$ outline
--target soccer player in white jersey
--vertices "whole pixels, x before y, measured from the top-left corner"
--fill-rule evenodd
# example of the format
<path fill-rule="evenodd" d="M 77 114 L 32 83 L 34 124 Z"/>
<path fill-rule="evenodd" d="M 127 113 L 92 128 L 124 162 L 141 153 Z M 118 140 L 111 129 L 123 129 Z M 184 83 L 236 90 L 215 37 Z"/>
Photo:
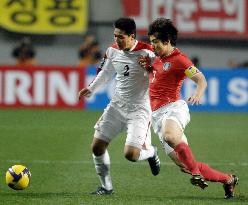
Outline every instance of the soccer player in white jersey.
<path fill-rule="evenodd" d="M 139 56 L 149 56 L 151 59 L 155 57 L 150 45 L 136 40 L 136 25 L 133 19 L 127 18 L 120 18 L 114 22 L 114 37 L 115 43 L 107 49 L 103 62 L 101 64 L 99 72 L 93 82 L 87 87 L 79 91 L 79 100 L 84 96 L 88 97 L 113 78 L 113 75 L 116 74 L 116 84 L 115 93 L 111 101 L 108 105 L 104 112 L 95 125 L 95 131 L 92 144 L 93 160 L 95 165 L 96 171 L 100 178 L 101 186 L 90 194 L 104 195 L 113 193 L 113 187 L 110 175 L 110 160 L 107 148 L 110 142 L 123 130 L 127 130 L 127 135 L 124 150 L 124 154 L 127 160 L 135 162 L 142 160 L 148 160 L 151 170 L 153 175 L 157 175 L 160 170 L 160 162 L 157 153 L 157 148 L 151 145 L 151 136 L 150 129 L 151 111 L 148 92 L 149 78 L 147 74 L 143 71 L 138 63 Z"/>

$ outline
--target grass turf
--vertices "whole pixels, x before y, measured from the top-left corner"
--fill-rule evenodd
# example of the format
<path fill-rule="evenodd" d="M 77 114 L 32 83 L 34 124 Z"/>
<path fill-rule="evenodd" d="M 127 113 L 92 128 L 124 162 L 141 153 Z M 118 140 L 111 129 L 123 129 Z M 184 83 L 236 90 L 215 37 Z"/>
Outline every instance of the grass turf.
<path fill-rule="evenodd" d="M 240 183 L 236 188 L 236 198 L 227 201 L 223 199 L 224 192 L 221 184 L 213 183 L 204 191 L 191 185 L 189 181 L 190 176 L 182 173 L 178 169 L 165 155 L 161 148 L 157 136 L 153 135 L 153 143 L 158 145 L 160 157 L 162 162 L 161 173 L 155 177 L 151 175 L 147 162 L 132 163 L 124 159 L 123 148 L 125 137 L 124 133 L 112 142 L 109 148 L 111 160 L 111 171 L 115 194 L 111 196 L 91 196 L 87 193 L 95 190 L 99 183 L 93 166 L 90 148 L 93 132 L 93 125 L 102 112 L 59 110 L 0 110 L 0 205 L 52 205 L 125 204 L 129 205 L 162 204 L 181 204 L 186 205 L 203 204 L 248 204 L 248 159 L 248 142 L 247 138 L 248 128 L 248 115 L 243 113 L 192 113 L 191 122 L 186 129 L 186 133 L 193 151 L 198 161 L 203 161 L 215 168 L 225 172 L 236 172 L 240 179 Z M 32 171 L 32 180 L 30 185 L 26 190 L 20 191 L 11 190 L 5 183 L 5 171 L 13 164 L 24 164 Z"/>

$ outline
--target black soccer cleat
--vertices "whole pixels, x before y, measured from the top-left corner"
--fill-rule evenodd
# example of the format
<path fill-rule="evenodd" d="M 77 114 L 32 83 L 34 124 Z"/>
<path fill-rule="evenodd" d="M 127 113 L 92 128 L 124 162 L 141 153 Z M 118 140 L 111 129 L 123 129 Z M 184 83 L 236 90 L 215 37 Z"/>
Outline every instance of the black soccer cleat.
<path fill-rule="evenodd" d="M 192 185 L 197 186 L 198 186 L 202 189 L 206 189 L 204 188 L 208 187 L 208 184 L 205 180 L 201 175 L 197 174 L 198 175 L 192 175 L 192 178 L 190 180 Z"/>
<path fill-rule="evenodd" d="M 106 190 L 106 189 L 102 187 L 98 187 L 96 191 L 89 193 L 92 195 L 109 195 L 114 194 L 114 191 L 112 190 Z"/>
<path fill-rule="evenodd" d="M 158 151 L 156 146 L 153 146 L 155 151 L 154 156 L 149 158 L 148 159 L 149 164 L 151 169 L 152 174 L 155 176 L 159 174 L 160 170 L 160 161 L 158 155 Z"/>
<path fill-rule="evenodd" d="M 235 175 L 231 175 L 231 182 L 226 184 L 223 184 L 223 189 L 224 187 L 225 194 L 224 198 L 227 199 L 233 198 L 234 196 L 234 189 L 235 187 L 238 183 L 239 178 Z"/>

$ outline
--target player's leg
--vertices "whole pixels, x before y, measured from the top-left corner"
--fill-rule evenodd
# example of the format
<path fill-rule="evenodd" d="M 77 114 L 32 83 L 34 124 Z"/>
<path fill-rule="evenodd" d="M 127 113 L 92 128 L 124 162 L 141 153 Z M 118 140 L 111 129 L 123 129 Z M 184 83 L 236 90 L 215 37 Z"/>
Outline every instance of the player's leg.
<path fill-rule="evenodd" d="M 150 119 L 150 112 L 145 109 L 146 108 L 141 107 L 137 112 L 133 112 L 132 115 L 131 113 L 127 122 L 127 134 L 126 143 L 124 149 L 124 154 L 127 159 L 131 161 L 149 160 L 148 161 L 152 171 L 153 175 L 157 175 L 159 173 L 160 169 L 160 161 L 157 152 L 157 147 L 151 145 Z"/>
<path fill-rule="evenodd" d="M 100 195 L 107 194 L 111 194 L 113 193 L 112 189 L 113 190 L 112 182 L 110 174 L 110 159 L 107 148 L 109 143 L 101 139 L 94 137 L 93 140 L 92 145 L 92 149 L 93 155 L 92 153 L 93 161 L 95 166 L 96 172 L 98 175 L 100 180 L 101 186 L 95 191 L 90 194 L 93 194 Z"/>
<path fill-rule="evenodd" d="M 231 176 L 228 174 L 223 173 L 212 168 L 206 164 L 201 162 L 197 162 L 198 167 L 202 175 L 207 181 L 218 182 L 225 184 L 230 182 L 231 180 Z"/>
<path fill-rule="evenodd" d="M 238 183 L 239 178 L 235 175 L 226 174 L 212 168 L 206 164 L 201 162 L 197 162 L 197 165 L 199 169 L 201 174 L 206 181 L 217 182 L 218 182 L 222 183 L 224 188 L 225 194 L 225 198 L 228 199 L 234 197 L 234 189 L 235 187 Z M 165 141 L 163 142 L 161 141 L 162 144 L 166 153 L 172 160 L 181 170 L 181 171 L 185 173 L 192 174 L 186 168 L 180 161 L 176 153 L 173 148 L 170 147 Z M 182 138 L 185 143 L 187 143 L 187 139 L 185 135 L 184 134 Z M 207 187 L 207 183 L 204 183 L 202 187 L 203 188 Z"/>
<path fill-rule="evenodd" d="M 148 148 L 143 148 L 139 149 L 139 148 L 128 145 L 125 145 L 124 150 L 125 157 L 130 161 L 135 162 L 137 161 L 148 160 L 149 166 L 150 164 L 151 171 L 154 176 L 158 175 L 160 171 L 160 161 L 158 155 L 157 147 L 153 145 L 152 145 Z"/>
<path fill-rule="evenodd" d="M 160 135 L 159 138 L 160 136 L 160 140 L 166 154 L 167 155 L 168 155 L 173 162 L 179 167 L 182 172 L 189 174 L 191 174 L 189 170 L 186 169 L 185 165 L 181 162 L 179 160 L 176 153 L 173 148 L 168 145 L 163 139 Z M 188 144 L 187 139 L 185 135 L 186 134 L 183 134 L 182 139 L 182 141 L 186 143 L 187 144 Z"/>
<path fill-rule="evenodd" d="M 147 158 L 152 174 L 155 176 L 159 174 L 160 170 L 160 160 L 158 154 L 158 150 L 157 146 L 153 145 L 151 145 L 151 129 L 149 129 L 148 134 L 140 152 L 139 161 L 142 160 L 146 160 Z M 151 157 L 151 150 L 153 154 Z"/>
<path fill-rule="evenodd" d="M 105 110 L 103 114 L 98 121 L 95 126 L 95 132 L 92 144 L 93 160 L 97 174 L 99 175 L 100 183 L 101 181 L 101 186 L 94 192 L 91 193 L 94 194 L 101 195 L 112 194 L 113 192 L 113 187 L 111 178 L 110 173 L 110 159 L 109 154 L 107 148 L 112 139 L 117 136 L 119 132 L 123 129 L 123 125 L 124 125 L 121 121 L 121 117 L 120 117 L 118 112 L 112 104 L 110 102 L 110 104 Z"/>
<path fill-rule="evenodd" d="M 162 129 L 163 136 L 165 136 L 165 139 L 168 144 L 173 148 L 176 154 L 178 159 L 185 167 L 191 174 L 192 176 L 191 180 L 190 180 L 193 185 L 201 187 L 203 189 L 207 187 L 208 186 L 197 165 L 197 163 L 191 150 L 187 143 L 183 142 L 181 136 L 183 135 L 182 131 L 180 127 L 176 121 L 171 119 L 166 119 L 168 120 L 164 121 L 164 125 Z"/>
<path fill-rule="evenodd" d="M 157 147 L 153 145 L 147 148 L 138 148 L 133 146 L 127 145 L 125 145 L 124 150 L 125 157 L 130 161 L 135 162 L 137 161 L 148 160 L 149 166 L 150 164 L 151 171 L 154 176 L 158 175 L 160 171 L 160 161 L 158 155 Z"/>
<path fill-rule="evenodd" d="M 179 161 L 184 164 L 188 171 L 189 170 L 192 174 L 193 175 L 199 175 L 200 173 L 197 164 L 191 151 L 189 147 L 186 143 L 182 141 L 182 137 L 183 133 L 179 126 L 178 125 L 174 120 L 170 119 L 166 119 L 164 122 L 162 129 L 163 136 L 165 136 L 165 141 L 174 149 L 176 154 L 177 154 Z"/>
<path fill-rule="evenodd" d="M 197 165 L 201 173 L 201 175 L 206 181 L 217 182 L 222 183 L 225 193 L 224 198 L 227 199 L 234 197 L 234 189 L 235 187 L 238 183 L 239 178 L 235 175 L 223 173 L 219 171 L 212 168 L 206 164 L 201 162 L 197 162 Z M 168 156 L 173 160 L 176 165 L 180 167 L 181 171 L 185 173 L 191 174 L 186 168 L 179 160 L 176 153 L 175 152 L 172 148 L 167 145 L 170 148 L 166 148 L 169 152 Z M 201 185 L 203 189 L 207 187 L 208 186 L 207 183 L 205 183 Z"/>
<path fill-rule="evenodd" d="M 227 198 L 231 198 L 233 196 L 233 192 L 234 188 L 238 181 L 238 177 L 234 175 L 230 175 L 223 173 L 220 172 L 208 166 L 207 164 L 196 162 L 200 175 L 196 174 L 191 179 L 191 184 L 199 186 L 203 189 L 207 187 L 208 185 L 205 181 L 205 180 L 209 181 L 220 182 L 224 184 L 225 193 L 225 197 Z M 187 104 L 182 101 L 178 102 L 177 109 L 177 111 L 173 111 L 171 115 L 171 119 L 175 121 L 183 131 L 187 124 L 190 120 L 188 108 Z M 187 170 L 189 170 L 192 174 L 192 171 L 188 169 L 187 165 L 180 159 L 180 155 L 178 153 L 179 150 L 183 149 L 186 151 L 186 155 L 189 156 L 191 151 L 186 142 L 186 146 L 185 144 L 179 144 L 175 147 L 174 148 L 177 155 L 177 157 L 184 165 L 186 169 Z M 187 151 L 188 148 L 188 153 Z"/>
<path fill-rule="evenodd" d="M 207 182 L 208 181 L 215 182 L 219 182 L 225 184 L 227 184 L 231 182 L 231 175 L 220 172 L 219 171 L 212 168 L 206 164 L 201 162 L 197 162 L 197 165 L 201 174 Z M 173 148 L 171 148 L 168 144 L 166 145 L 170 148 L 165 149 L 168 150 L 167 152 L 169 151 L 168 155 L 175 164 L 180 168 L 182 172 L 189 173 L 190 173 L 186 168 L 180 161 L 176 153 Z"/>
<path fill-rule="evenodd" d="M 238 183 L 238 178 L 236 175 L 226 174 L 212 168 L 206 164 L 201 162 L 197 162 L 198 166 L 202 176 L 206 179 L 205 180 L 213 182 L 217 182 L 222 183 L 224 188 L 225 194 L 225 198 L 228 199 L 234 197 L 234 189 L 235 187 Z"/>
<path fill-rule="evenodd" d="M 201 187 L 202 188 L 207 184 L 204 179 L 201 175 L 196 162 L 190 148 L 187 143 L 185 143 L 182 139 L 184 129 L 190 120 L 189 110 L 186 101 L 180 100 L 163 107 L 154 113 L 153 114 L 153 123 L 154 131 L 160 136 L 160 140 L 164 141 L 169 144 L 171 148 L 173 148 L 178 159 L 184 166 L 192 175 L 193 184 Z"/>
<path fill-rule="evenodd" d="M 206 164 L 201 162 L 197 162 L 197 165 L 201 174 L 206 181 L 217 182 L 223 183 L 223 185 L 225 192 L 225 198 L 228 199 L 233 197 L 234 195 L 234 189 L 235 187 L 238 183 L 238 178 L 236 175 L 232 175 L 220 172 L 212 168 Z M 180 167 L 181 171 L 185 173 L 191 174 L 184 165 L 180 161 L 176 153 L 173 148 L 171 148 L 168 144 L 164 143 L 164 148 L 169 157 L 173 160 L 176 165 Z M 200 187 L 204 189 L 209 185 L 205 181 Z M 184 134 L 183 138 L 185 142 L 187 144 L 187 140 Z M 197 182 L 192 182 L 195 183 Z"/>
<path fill-rule="evenodd" d="M 125 146 L 124 149 L 124 154 L 126 159 L 133 162 L 144 160 L 145 160 L 155 155 L 156 151 L 154 146 L 151 146 L 150 134 L 150 130 L 145 129 L 137 125 L 139 124 L 136 120 L 135 124 L 133 121 L 132 123 L 128 125 L 128 133 Z M 144 130 L 147 130 L 145 133 Z M 145 136 L 143 137 L 140 136 Z"/>
<path fill-rule="evenodd" d="M 187 170 L 185 166 L 181 163 L 177 157 L 177 155 L 174 150 L 168 155 L 175 164 L 179 167 L 182 172 L 189 174 L 191 174 L 189 170 Z"/>

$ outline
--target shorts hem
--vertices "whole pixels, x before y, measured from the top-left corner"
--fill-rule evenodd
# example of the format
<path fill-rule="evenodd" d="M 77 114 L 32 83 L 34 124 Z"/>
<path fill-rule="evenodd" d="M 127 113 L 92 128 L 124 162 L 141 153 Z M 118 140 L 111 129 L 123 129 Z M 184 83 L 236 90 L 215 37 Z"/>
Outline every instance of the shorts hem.
<path fill-rule="evenodd" d="M 104 133 L 99 132 L 101 131 L 95 130 L 94 138 L 100 139 L 108 143 L 110 143 L 111 140 L 104 135 L 102 134 Z"/>

